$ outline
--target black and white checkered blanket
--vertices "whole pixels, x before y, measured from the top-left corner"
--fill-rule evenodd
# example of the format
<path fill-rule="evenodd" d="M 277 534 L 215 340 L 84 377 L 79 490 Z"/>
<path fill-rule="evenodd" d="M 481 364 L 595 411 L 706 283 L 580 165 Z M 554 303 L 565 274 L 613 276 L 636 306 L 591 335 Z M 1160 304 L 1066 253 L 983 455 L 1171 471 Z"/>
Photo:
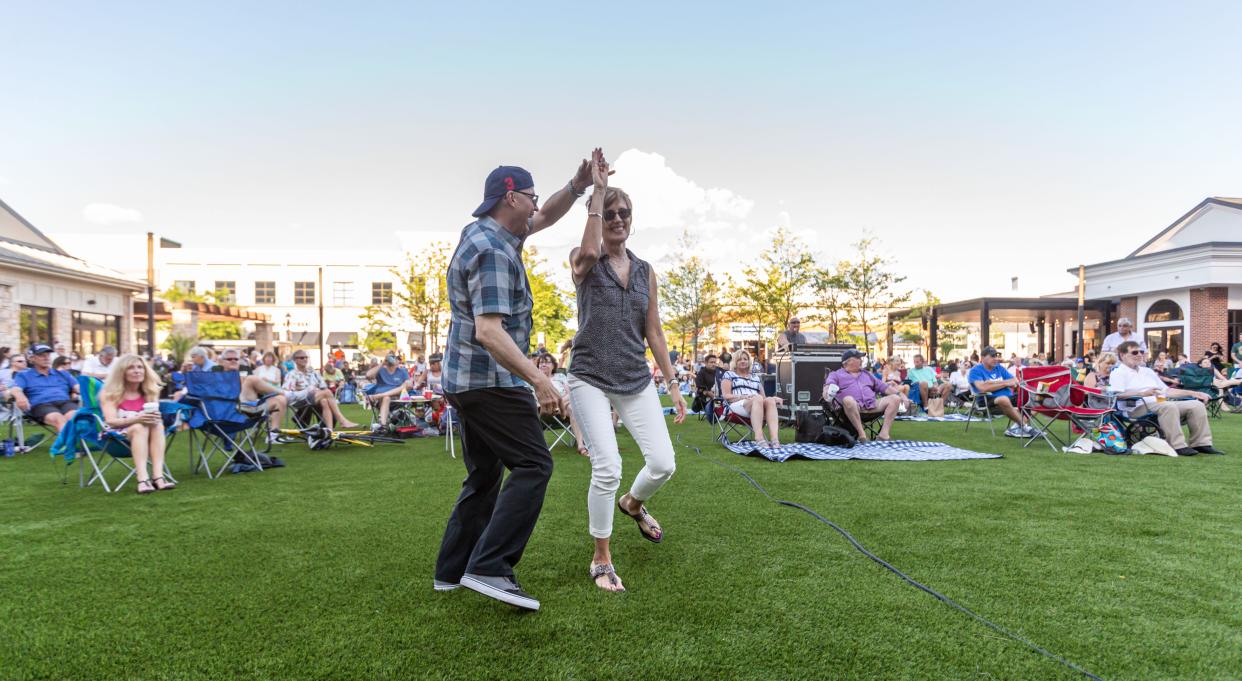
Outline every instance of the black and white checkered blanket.
<path fill-rule="evenodd" d="M 858 444 L 852 448 L 806 443 L 783 444 L 779 447 L 760 448 L 750 441 L 731 443 L 721 440 L 725 447 L 737 454 L 762 456 L 772 461 L 783 462 L 795 456 L 813 460 L 847 460 L 852 459 L 886 461 L 930 461 L 1003 458 L 998 454 L 982 453 L 961 449 L 942 443 L 935 442 L 900 440 L 888 441 L 874 441 Z"/>
<path fill-rule="evenodd" d="M 938 417 L 934 417 L 923 414 L 917 416 L 901 415 L 895 417 L 895 420 L 902 421 L 927 422 L 964 422 L 970 419 L 966 414 L 954 413 Z M 974 421 L 983 422 L 990 419 L 975 417 Z"/>

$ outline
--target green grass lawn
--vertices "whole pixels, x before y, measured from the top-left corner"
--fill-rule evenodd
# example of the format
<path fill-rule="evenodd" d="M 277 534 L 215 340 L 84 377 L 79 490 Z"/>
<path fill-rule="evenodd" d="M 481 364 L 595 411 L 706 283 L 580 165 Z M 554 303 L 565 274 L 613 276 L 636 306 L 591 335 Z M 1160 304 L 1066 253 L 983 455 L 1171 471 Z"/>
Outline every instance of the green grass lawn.
<path fill-rule="evenodd" d="M 770 462 L 736 456 L 713 444 L 709 426 L 692 418 L 671 432 L 703 448 L 705 458 L 679 447 L 677 474 L 649 506 L 667 530 L 663 544 L 649 544 L 626 517 L 618 515 L 613 553 L 628 594 L 601 594 L 586 576 L 591 552 L 585 508 L 589 463 L 563 446 L 554 451 L 556 466 L 541 519 L 518 571 L 524 587 L 543 602 L 542 611 L 527 615 L 465 590 L 433 594 L 430 579 L 441 533 L 465 471 L 436 438 L 374 448 L 312 452 L 297 444 L 279 448 L 288 468 L 211 480 L 189 474 L 184 437 L 175 446 L 171 466 L 182 483 L 176 491 L 138 497 L 131 486 L 115 495 L 61 484 L 45 450 L 0 461 L 0 679 L 216 678 L 741 679 L 899 678 L 1016 679 L 1075 678 L 1073 673 L 912 588 L 851 548 L 840 536 L 801 512 L 771 504 L 742 478 L 710 461 L 728 462 L 750 473 L 777 497 L 802 502 L 840 524 L 881 557 L 967 607 L 1108 679 L 1239 679 L 1242 671 L 1242 415 L 1213 420 L 1217 446 L 1231 454 L 1180 459 L 1062 454 L 953 423 L 897 424 L 895 437 L 936 440 L 1006 455 L 1004 459 L 954 462 Z M 622 439 L 626 485 L 642 463 L 628 435 Z"/>

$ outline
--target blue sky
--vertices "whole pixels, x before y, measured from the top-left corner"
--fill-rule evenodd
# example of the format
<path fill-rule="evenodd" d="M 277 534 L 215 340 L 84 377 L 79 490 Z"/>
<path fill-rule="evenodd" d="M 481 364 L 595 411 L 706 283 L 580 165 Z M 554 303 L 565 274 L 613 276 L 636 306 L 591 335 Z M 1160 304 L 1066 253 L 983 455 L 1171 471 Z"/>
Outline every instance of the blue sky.
<path fill-rule="evenodd" d="M 1207 195 L 1241 196 L 1242 97 L 1231 84 L 1242 50 L 1232 33 L 1242 11 L 1235 3 L 1000 6 L 994 3 L 847 5 L 719 3 L 611 4 L 359 3 L 220 3 L 12 4 L 4 10 L 7 36 L 0 49 L 7 101 L 0 114 L 0 197 L 51 234 L 110 229 L 153 229 L 192 245 L 395 247 L 394 232 L 460 229 L 479 198 L 483 175 L 499 162 L 525 165 L 546 195 L 567 180 L 576 160 L 600 144 L 618 161 L 617 184 L 637 186 L 635 247 L 658 257 L 684 227 L 697 233 L 721 268 L 762 245 L 762 233 L 780 223 L 801 234 L 826 261 L 848 255 L 847 244 L 865 230 L 880 238 L 912 283 L 949 299 L 1009 291 L 1009 277 L 1020 276 L 1024 296 L 1070 288 L 1067 266 L 1121 257 Z M 556 262 L 581 233 L 577 212 L 534 241 Z M 978 278 L 943 276 L 968 264 L 979 268 Z M 111 213 L 83 212 L 92 203 L 124 209 Z"/>

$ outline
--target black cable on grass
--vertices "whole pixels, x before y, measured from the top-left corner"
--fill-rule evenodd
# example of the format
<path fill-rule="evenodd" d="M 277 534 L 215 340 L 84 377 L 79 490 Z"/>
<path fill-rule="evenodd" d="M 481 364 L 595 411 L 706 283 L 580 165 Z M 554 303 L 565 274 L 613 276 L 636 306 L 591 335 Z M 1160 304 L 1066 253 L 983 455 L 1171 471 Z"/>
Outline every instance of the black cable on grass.
<path fill-rule="evenodd" d="M 996 632 L 1026 646 L 1032 650 L 1055 661 L 1068 668 L 1094 681 L 1103 681 L 1103 679 L 1073 662 L 1053 653 L 1022 636 L 998 624 L 994 623 L 948 597 L 917 581 L 867 549 L 846 530 L 813 510 L 799 503 L 776 498 L 744 470 L 718 460 L 703 453 L 700 447 L 683 442 L 679 434 L 677 438 L 679 444 L 692 450 L 701 457 L 717 465 L 732 471 L 741 476 L 773 503 L 797 509 L 802 511 L 830 527 L 841 535 L 857 550 L 910 585 L 963 613 Z"/>

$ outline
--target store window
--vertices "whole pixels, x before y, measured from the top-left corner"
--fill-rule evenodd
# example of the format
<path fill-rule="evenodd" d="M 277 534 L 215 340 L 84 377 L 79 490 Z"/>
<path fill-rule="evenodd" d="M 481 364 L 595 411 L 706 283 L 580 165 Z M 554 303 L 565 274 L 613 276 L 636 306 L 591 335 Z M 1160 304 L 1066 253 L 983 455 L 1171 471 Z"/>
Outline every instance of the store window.
<path fill-rule="evenodd" d="M 1180 305 L 1170 299 L 1161 299 L 1151 305 L 1146 312 L 1144 319 L 1144 337 L 1152 357 L 1163 350 L 1174 357 L 1185 351 L 1184 334 L 1184 314 Z"/>
<path fill-rule="evenodd" d="M 117 316 L 87 312 L 73 312 L 72 349 L 78 353 L 81 358 L 96 354 L 106 345 L 117 347 L 120 334 L 121 317 Z"/>
<path fill-rule="evenodd" d="M 220 304 L 236 304 L 237 284 L 235 280 L 231 281 L 217 280 L 213 289 L 218 298 L 216 302 Z"/>
<path fill-rule="evenodd" d="M 1181 307 L 1172 300 L 1162 299 L 1153 304 L 1148 310 L 1145 317 L 1146 323 L 1159 323 L 1175 321 L 1180 321 L 1184 319 L 1183 313 Z"/>
<path fill-rule="evenodd" d="M 196 291 L 196 286 L 194 281 L 190 280 L 176 280 L 174 283 L 174 288 L 178 290 L 183 294 L 190 295 L 194 295 Z"/>
<path fill-rule="evenodd" d="M 255 305 L 272 305 L 276 303 L 276 285 L 275 281 L 255 281 Z"/>
<path fill-rule="evenodd" d="M 300 281 L 294 283 L 294 305 L 311 305 L 315 304 L 316 284 L 312 281 Z"/>
<path fill-rule="evenodd" d="M 393 290 L 391 282 L 372 282 L 372 305 L 382 305 L 391 304 L 393 300 Z"/>
<path fill-rule="evenodd" d="M 22 305 L 20 309 L 20 336 L 23 351 L 27 349 L 36 343 L 42 343 L 51 344 L 51 308 Z"/>
<path fill-rule="evenodd" d="M 1242 342 L 1242 310 L 1230 310 L 1228 313 L 1228 339 L 1225 345 L 1231 350 L 1234 345 Z M 1227 361 L 1234 363 L 1233 359 L 1227 358 Z"/>
<path fill-rule="evenodd" d="M 354 292 L 354 282 L 342 281 L 333 282 L 333 304 L 339 306 L 345 306 L 352 305 Z"/>

